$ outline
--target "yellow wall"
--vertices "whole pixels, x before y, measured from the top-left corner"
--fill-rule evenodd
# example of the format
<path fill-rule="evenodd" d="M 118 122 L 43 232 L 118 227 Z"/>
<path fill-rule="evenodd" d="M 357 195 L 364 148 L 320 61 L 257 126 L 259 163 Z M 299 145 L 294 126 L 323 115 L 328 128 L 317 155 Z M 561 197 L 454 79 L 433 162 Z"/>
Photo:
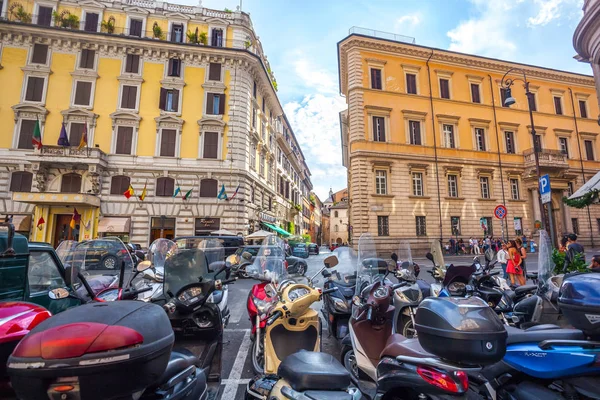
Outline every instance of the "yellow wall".
<path fill-rule="evenodd" d="M 47 145 L 56 145 L 60 134 L 62 119 L 61 111 L 69 109 L 70 105 L 71 90 L 73 82 L 71 74 L 75 67 L 76 55 L 52 52 L 51 69 L 52 73 L 49 78 L 46 101 L 47 114 L 43 142 Z"/>
<path fill-rule="evenodd" d="M 0 126 L 0 148 L 8 148 L 12 147 L 14 130 L 14 113 L 11 107 L 20 102 L 21 91 L 24 75 L 20 68 L 26 63 L 27 57 L 27 49 L 5 47 L 2 51 L 2 57 L 0 64 L 3 68 L 0 72 L 0 88 L 2 88 L 2 95 L 0 95 Z"/>
<path fill-rule="evenodd" d="M 109 115 L 115 111 L 118 103 L 119 85 L 117 78 L 120 74 L 122 60 L 106 58 L 100 58 L 98 65 L 98 73 L 99 77 L 96 82 L 94 107 L 93 112 L 99 115 L 94 135 L 94 145 L 98 144 L 104 153 L 109 153 L 111 144 L 112 134 L 112 121 Z"/>

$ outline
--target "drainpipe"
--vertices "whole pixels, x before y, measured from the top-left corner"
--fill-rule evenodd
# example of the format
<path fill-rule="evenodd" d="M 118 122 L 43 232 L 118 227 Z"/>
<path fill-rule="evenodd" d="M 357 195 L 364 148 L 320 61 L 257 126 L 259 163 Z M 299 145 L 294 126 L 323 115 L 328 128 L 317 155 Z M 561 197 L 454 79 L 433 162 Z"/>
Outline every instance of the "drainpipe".
<path fill-rule="evenodd" d="M 502 170 L 501 154 L 500 147 L 500 143 L 496 112 L 495 101 L 494 96 L 494 92 L 491 75 L 488 74 L 490 84 L 492 104 L 494 120 L 494 125 L 496 134 L 497 144 L 497 150 L 499 170 L 501 179 L 500 180 L 501 184 L 502 196 L 502 201 L 504 206 L 506 206 L 505 192 L 504 183 L 504 178 Z M 505 226 L 506 235 L 508 238 L 508 221 L 506 216 L 502 222 Z M 503 234 L 503 240 L 505 239 Z"/>
<path fill-rule="evenodd" d="M 435 126 L 434 107 L 432 91 L 431 76 L 429 62 L 435 52 L 432 50 L 430 55 L 426 62 L 426 65 L 428 74 L 429 94 L 431 114 L 432 128 L 433 137 L 434 145 L 434 158 L 436 178 L 437 190 L 438 201 L 439 221 L 440 243 L 443 243 L 443 226 L 442 219 L 441 196 L 440 192 L 439 169 L 438 165 L 437 144 L 437 138 Z"/>
<path fill-rule="evenodd" d="M 582 153 L 580 142 L 580 136 L 578 127 L 575 108 L 572 89 L 569 88 L 570 97 L 572 105 L 573 113 L 573 120 L 577 138 L 577 142 L 579 154 L 580 167 L 584 185 L 586 182 Z M 589 206 L 586 206 L 587 212 L 590 231 L 591 245 L 593 249 L 594 246 L 594 242 L 592 222 L 591 217 Z"/>

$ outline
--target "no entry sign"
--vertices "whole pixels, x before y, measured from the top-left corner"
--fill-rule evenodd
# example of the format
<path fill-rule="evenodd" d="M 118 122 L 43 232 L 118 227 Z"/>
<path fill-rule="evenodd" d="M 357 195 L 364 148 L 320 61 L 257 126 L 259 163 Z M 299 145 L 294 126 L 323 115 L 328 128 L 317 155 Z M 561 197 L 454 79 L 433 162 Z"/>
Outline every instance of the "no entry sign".
<path fill-rule="evenodd" d="M 495 217 L 501 220 L 505 218 L 507 214 L 507 210 L 505 206 L 503 205 L 499 205 L 495 207 L 494 212 Z"/>

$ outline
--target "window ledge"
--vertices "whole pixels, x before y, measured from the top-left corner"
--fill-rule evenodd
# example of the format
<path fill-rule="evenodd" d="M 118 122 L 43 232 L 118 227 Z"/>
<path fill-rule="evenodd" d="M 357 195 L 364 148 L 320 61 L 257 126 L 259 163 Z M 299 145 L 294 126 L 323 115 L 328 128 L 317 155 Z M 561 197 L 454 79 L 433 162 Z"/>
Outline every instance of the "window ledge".
<path fill-rule="evenodd" d="M 372 194 L 370 195 L 374 197 L 387 198 L 391 198 L 395 197 L 395 195 L 387 194 Z"/>
<path fill-rule="evenodd" d="M 443 199 L 448 200 L 465 200 L 465 198 L 463 197 L 446 197 Z"/>
<path fill-rule="evenodd" d="M 517 200 L 513 199 L 507 199 L 507 201 L 511 202 L 526 203 L 527 201 L 528 200 L 520 199 Z"/>
<path fill-rule="evenodd" d="M 429 196 L 421 196 L 409 195 L 408 198 L 413 199 L 431 199 L 431 197 Z"/>
<path fill-rule="evenodd" d="M 478 201 L 491 202 L 496 202 L 497 200 L 498 199 L 490 198 L 479 198 Z"/>
<path fill-rule="evenodd" d="M 153 156 L 154 159 L 165 160 L 180 160 L 183 158 L 176 156 Z"/>

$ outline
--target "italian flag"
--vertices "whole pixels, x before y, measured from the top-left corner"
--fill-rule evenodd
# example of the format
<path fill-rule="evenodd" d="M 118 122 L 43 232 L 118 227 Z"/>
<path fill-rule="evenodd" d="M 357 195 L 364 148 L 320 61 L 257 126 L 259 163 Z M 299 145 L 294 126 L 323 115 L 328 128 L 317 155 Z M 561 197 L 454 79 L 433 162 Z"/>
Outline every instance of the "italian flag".
<path fill-rule="evenodd" d="M 40 126 L 39 120 L 36 120 L 36 125 L 35 123 L 32 139 L 32 143 L 33 147 L 39 150 L 41 149 L 43 145 L 42 142 Z"/>

